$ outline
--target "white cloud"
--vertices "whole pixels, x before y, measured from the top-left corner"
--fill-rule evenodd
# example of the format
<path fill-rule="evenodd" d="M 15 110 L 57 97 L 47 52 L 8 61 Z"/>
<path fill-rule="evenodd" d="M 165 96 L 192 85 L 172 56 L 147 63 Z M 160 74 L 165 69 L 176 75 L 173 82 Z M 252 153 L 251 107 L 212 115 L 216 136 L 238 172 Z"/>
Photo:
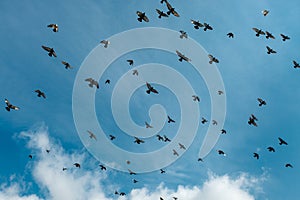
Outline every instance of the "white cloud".
<path fill-rule="evenodd" d="M 47 128 L 41 127 L 33 131 L 23 132 L 18 136 L 27 140 L 27 147 L 35 151 L 34 158 L 29 162 L 33 162 L 28 165 L 30 169 L 35 182 L 37 183 L 40 189 L 39 194 L 24 195 L 27 187 L 31 187 L 22 182 L 17 182 L 14 175 L 9 184 L 2 184 L 0 187 L 0 200 L 40 200 L 44 198 L 54 200 L 70 199 L 75 200 L 110 200 L 106 194 L 111 194 L 116 185 L 104 185 L 103 182 L 107 177 L 107 173 L 101 173 L 100 170 L 92 170 L 87 166 L 89 162 L 86 158 L 85 153 L 74 152 L 72 153 L 67 153 L 58 142 L 49 137 Z M 172 197 L 178 197 L 178 199 L 191 200 L 205 199 L 214 200 L 255 200 L 254 194 L 261 191 L 260 185 L 264 181 L 263 176 L 258 178 L 249 176 L 245 173 L 241 174 L 237 177 L 233 178 L 228 175 L 219 176 L 209 173 L 209 178 L 202 185 L 192 186 L 187 186 L 179 185 L 176 190 L 170 189 L 162 183 L 152 192 L 146 187 L 131 190 L 125 197 L 119 197 L 119 200 L 125 199 L 136 200 L 158 200 L 160 196 L 165 199 L 172 199 Z M 81 169 L 77 169 L 72 164 L 78 161 L 81 165 Z M 66 167 L 69 169 L 62 172 L 62 167 Z M 46 153 L 46 149 L 50 149 L 50 153 Z M 105 193 L 104 191 L 110 191 Z"/>

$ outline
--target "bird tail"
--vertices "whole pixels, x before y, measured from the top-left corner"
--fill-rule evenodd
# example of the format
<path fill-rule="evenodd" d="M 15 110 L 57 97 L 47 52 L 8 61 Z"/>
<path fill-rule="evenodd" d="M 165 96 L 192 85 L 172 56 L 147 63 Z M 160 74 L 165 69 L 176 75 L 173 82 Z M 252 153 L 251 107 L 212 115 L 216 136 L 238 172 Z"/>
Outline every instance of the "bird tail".
<path fill-rule="evenodd" d="M 146 93 L 149 94 L 150 94 L 150 90 L 147 90 Z"/>

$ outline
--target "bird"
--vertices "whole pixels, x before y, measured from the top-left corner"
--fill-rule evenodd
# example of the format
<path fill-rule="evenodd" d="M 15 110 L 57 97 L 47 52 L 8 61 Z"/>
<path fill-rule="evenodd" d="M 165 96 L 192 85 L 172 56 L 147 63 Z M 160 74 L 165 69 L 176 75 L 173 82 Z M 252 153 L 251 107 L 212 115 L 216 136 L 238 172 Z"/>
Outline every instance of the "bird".
<path fill-rule="evenodd" d="M 100 164 L 99 167 L 100 165 L 101 170 L 104 170 L 105 172 L 106 168 L 104 165 Z"/>
<path fill-rule="evenodd" d="M 191 19 L 191 23 L 193 24 L 195 29 L 200 29 L 198 28 L 205 26 L 203 24 L 198 21 L 194 20 Z"/>
<path fill-rule="evenodd" d="M 105 84 L 110 84 L 110 80 L 108 78 L 105 82 Z"/>
<path fill-rule="evenodd" d="M 179 156 L 178 152 L 174 149 L 173 150 L 173 155 Z"/>
<path fill-rule="evenodd" d="M 265 32 L 260 29 L 254 28 L 251 29 L 254 30 L 256 32 L 256 36 L 259 37 L 261 35 L 265 35 Z"/>
<path fill-rule="evenodd" d="M 65 167 L 63 167 L 62 170 L 65 171 L 68 169 Z"/>
<path fill-rule="evenodd" d="M 94 85 L 98 90 L 99 88 L 99 83 L 95 80 L 92 78 L 88 78 L 84 80 L 90 83 L 89 84 L 88 83 L 89 87 L 93 87 Z"/>
<path fill-rule="evenodd" d="M 232 32 L 228 32 L 230 33 L 227 33 L 227 36 L 230 38 L 234 38 L 234 34 Z"/>
<path fill-rule="evenodd" d="M 285 164 L 285 167 L 288 168 L 288 167 L 293 168 L 293 166 L 289 163 Z"/>
<path fill-rule="evenodd" d="M 173 197 L 174 200 L 175 200 L 179 199 L 177 197 Z"/>
<path fill-rule="evenodd" d="M 218 154 L 221 155 L 226 156 L 225 152 L 221 150 L 217 150 Z"/>
<path fill-rule="evenodd" d="M 182 149 L 186 150 L 186 148 L 183 144 L 179 143 L 177 144 L 179 144 L 179 148 Z"/>
<path fill-rule="evenodd" d="M 64 61 L 60 62 L 64 65 L 65 65 L 65 69 L 73 69 L 73 68 L 68 62 Z"/>
<path fill-rule="evenodd" d="M 283 138 L 278 137 L 279 143 L 279 145 L 288 145 L 288 143 L 282 139 Z"/>
<path fill-rule="evenodd" d="M 171 119 L 170 116 L 166 116 L 168 117 L 168 123 L 172 123 L 171 122 L 175 123 L 175 120 Z"/>
<path fill-rule="evenodd" d="M 256 121 L 258 121 L 258 120 L 252 113 L 251 116 L 249 118 L 248 123 L 249 125 L 253 125 L 257 127 L 257 125 Z"/>
<path fill-rule="evenodd" d="M 89 133 L 89 137 L 92 139 L 93 139 L 97 140 L 96 135 L 92 132 L 88 130 L 86 131 Z"/>
<path fill-rule="evenodd" d="M 147 94 L 150 94 L 152 92 L 156 94 L 158 94 L 158 92 L 155 88 L 154 90 L 154 86 L 153 88 L 150 83 L 146 82 L 146 85 L 148 89 L 146 91 Z"/>
<path fill-rule="evenodd" d="M 270 32 L 266 31 L 266 39 L 272 38 L 270 39 L 275 39 L 275 38 Z"/>
<path fill-rule="evenodd" d="M 227 133 L 225 129 L 221 129 L 221 134 L 226 134 Z"/>
<path fill-rule="evenodd" d="M 49 155 L 50 151 L 49 148 L 48 150 L 47 148 L 46 151 Z"/>
<path fill-rule="evenodd" d="M 196 95 L 192 95 L 193 101 L 197 101 L 200 102 L 200 98 Z"/>
<path fill-rule="evenodd" d="M 110 140 L 114 140 L 116 137 L 112 135 L 109 135 L 110 139 Z"/>
<path fill-rule="evenodd" d="M 158 18 L 167 17 L 169 17 L 169 15 L 162 11 L 158 9 L 156 9 L 156 11 L 158 14 L 159 15 Z"/>
<path fill-rule="evenodd" d="M 162 169 L 160 169 L 160 173 L 162 174 L 166 173 L 166 171 Z"/>
<path fill-rule="evenodd" d="M 164 137 L 164 141 L 167 142 L 171 142 L 171 141 L 166 135 L 162 136 Z"/>
<path fill-rule="evenodd" d="M 258 102 L 259 102 L 259 106 L 266 105 L 266 101 L 260 98 L 257 98 Z"/>
<path fill-rule="evenodd" d="M 149 124 L 150 123 L 145 122 L 146 128 L 152 128 L 154 127 Z"/>
<path fill-rule="evenodd" d="M 164 141 L 164 139 L 161 135 L 157 134 L 156 137 L 157 137 L 159 141 Z"/>
<path fill-rule="evenodd" d="M 182 30 L 178 31 L 181 33 L 179 37 L 182 39 L 185 38 L 187 39 L 188 38 L 188 34 L 184 31 Z"/>
<path fill-rule="evenodd" d="M 4 108 L 8 111 L 12 110 L 11 109 L 15 110 L 19 110 L 20 108 L 16 106 L 11 104 L 8 100 L 9 99 L 5 99 L 6 107 Z"/>
<path fill-rule="evenodd" d="M 285 41 L 290 39 L 290 37 L 286 35 L 282 34 L 279 35 L 282 37 L 282 41 Z"/>
<path fill-rule="evenodd" d="M 184 61 L 189 62 L 191 61 L 191 59 L 187 57 L 183 54 L 177 50 L 176 49 L 176 53 L 179 57 L 178 61 L 179 60 L 181 63 L 184 59 Z"/>
<path fill-rule="evenodd" d="M 161 196 L 160 199 L 160 200 L 164 200 Z"/>
<path fill-rule="evenodd" d="M 219 96 L 220 95 L 224 94 L 224 92 L 220 90 L 218 92 Z"/>
<path fill-rule="evenodd" d="M 253 153 L 253 157 L 257 159 L 259 159 L 259 154 L 257 153 Z"/>
<path fill-rule="evenodd" d="M 120 192 L 119 196 L 120 195 L 121 196 L 125 196 L 127 194 L 124 192 Z"/>
<path fill-rule="evenodd" d="M 213 30 L 213 29 L 208 23 L 204 23 L 204 30 L 203 28 L 204 31 L 209 30 Z"/>
<path fill-rule="evenodd" d="M 80 168 L 82 166 L 78 163 L 74 163 L 73 165 L 78 168 Z"/>
<path fill-rule="evenodd" d="M 135 138 L 134 144 L 135 143 L 140 144 L 145 142 L 137 137 L 133 137 Z"/>
<path fill-rule="evenodd" d="M 299 63 L 294 60 L 293 59 L 294 68 L 300 68 L 300 67 Z"/>
<path fill-rule="evenodd" d="M 52 48 L 45 46 L 42 45 L 42 48 L 46 51 L 47 51 L 49 56 L 52 57 L 52 56 L 57 57 L 56 53 L 53 48 Z"/>
<path fill-rule="evenodd" d="M 149 20 L 145 13 L 146 12 L 137 11 L 136 13 L 138 16 L 137 20 L 140 22 L 145 21 L 145 22 L 149 22 Z"/>
<path fill-rule="evenodd" d="M 138 71 L 137 70 L 133 70 L 133 73 L 131 74 L 138 76 Z"/>
<path fill-rule="evenodd" d="M 277 52 L 268 46 L 266 46 L 267 50 L 267 54 L 272 54 L 273 52 L 273 54 L 277 53 Z"/>
<path fill-rule="evenodd" d="M 176 12 L 175 8 L 171 6 L 171 4 L 167 1 L 165 1 L 166 4 L 168 9 L 167 13 L 168 15 L 172 14 L 176 17 L 180 17 L 180 15 Z"/>
<path fill-rule="evenodd" d="M 46 98 L 46 97 L 45 93 L 38 89 L 34 91 L 36 92 L 38 97 L 41 97 Z"/>
<path fill-rule="evenodd" d="M 203 159 L 202 158 L 198 158 L 198 163 L 199 161 L 203 162 Z"/>
<path fill-rule="evenodd" d="M 270 146 L 267 148 L 269 152 L 275 152 L 275 149 L 272 147 Z"/>
<path fill-rule="evenodd" d="M 48 28 L 52 28 L 53 32 L 58 32 L 58 24 L 51 24 L 47 25 Z"/>
<path fill-rule="evenodd" d="M 209 59 L 209 64 L 210 64 L 214 63 L 212 62 L 219 63 L 219 60 L 212 55 L 210 53 L 208 56 L 210 60 Z"/>
<path fill-rule="evenodd" d="M 34 157 L 30 154 L 28 157 L 31 159 Z"/>
<path fill-rule="evenodd" d="M 208 120 L 203 117 L 202 116 L 201 123 L 204 124 L 208 122 Z"/>
<path fill-rule="evenodd" d="M 263 10 L 262 13 L 264 16 L 267 16 L 269 12 L 268 10 Z"/>
<path fill-rule="evenodd" d="M 134 64 L 134 60 L 130 59 L 127 60 L 128 64 L 132 66 Z"/>
<path fill-rule="evenodd" d="M 136 175 L 136 173 L 129 169 L 128 170 L 130 175 Z"/>
<path fill-rule="evenodd" d="M 217 125 L 218 124 L 216 120 L 212 120 L 212 124 L 215 125 Z"/>
<path fill-rule="evenodd" d="M 111 42 L 107 40 L 103 40 L 99 42 L 101 43 L 99 44 L 104 44 L 104 48 L 107 48 L 110 43 Z"/>
<path fill-rule="evenodd" d="M 134 182 L 132 183 L 136 183 L 139 182 L 135 179 L 131 180 Z"/>

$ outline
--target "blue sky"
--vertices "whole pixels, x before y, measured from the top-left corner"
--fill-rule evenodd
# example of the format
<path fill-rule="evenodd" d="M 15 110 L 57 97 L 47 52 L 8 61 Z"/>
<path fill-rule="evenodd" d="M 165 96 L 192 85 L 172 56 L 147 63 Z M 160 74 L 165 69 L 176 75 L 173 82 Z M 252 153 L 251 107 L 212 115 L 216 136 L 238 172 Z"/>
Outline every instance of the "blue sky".
<path fill-rule="evenodd" d="M 300 164 L 296 149 L 300 139 L 298 132 L 299 102 L 299 71 L 293 68 L 293 60 L 300 62 L 298 48 L 300 31 L 296 25 L 300 16 L 299 12 L 300 2 L 293 0 L 288 3 L 281 1 L 224 1 L 212 2 L 207 0 L 184 3 L 178 0 L 169 1 L 181 16 L 157 19 L 156 8 L 166 11 L 166 6 L 157 1 L 141 2 L 113 0 L 109 1 L 61 1 L 41 2 L 29 0 L 25 2 L 2 0 L 0 4 L 1 39 L 0 70 L 1 96 L 3 108 L 0 112 L 1 135 L 0 178 L 2 184 L 0 188 L 0 199 L 65 199 L 71 199 L 77 191 L 77 199 L 157 199 L 161 196 L 168 200 L 174 195 L 182 199 L 297 199 L 299 192 L 296 186 L 300 177 L 297 171 Z M 110 168 L 105 172 L 100 171 L 98 166 L 101 162 L 94 157 L 84 145 L 89 139 L 86 133 L 78 132 L 73 118 L 72 101 L 74 85 L 87 57 L 93 49 L 105 50 L 99 42 L 116 34 L 129 30 L 144 27 L 154 27 L 170 29 L 176 31 L 185 30 L 190 38 L 202 45 L 206 52 L 216 56 L 221 62 L 216 65 L 223 80 L 226 93 L 226 117 L 224 127 L 227 131 L 227 135 L 221 135 L 216 145 L 203 162 L 197 162 L 199 149 L 209 126 L 200 123 L 197 134 L 191 145 L 177 161 L 166 168 L 166 175 L 157 171 L 140 174 L 133 176 Z M 190 63 L 179 63 L 177 54 L 153 49 L 139 49 L 125 54 L 114 60 L 99 80 L 100 88 L 95 94 L 95 108 L 97 117 L 106 135 L 113 133 L 117 136 L 114 145 L 133 152 L 147 152 L 164 147 L 165 143 L 156 142 L 155 137 L 146 139 L 144 146 L 134 144 L 132 138 L 122 131 L 114 120 L 111 111 L 110 99 L 117 81 L 126 73 L 130 74 L 133 67 L 151 63 L 161 63 L 175 69 L 187 79 L 201 99 L 199 104 L 200 114 L 211 121 L 211 105 L 210 92 L 202 76 L 196 73 Z M 154 87 L 161 91 L 159 95 L 146 95 L 144 85 L 135 91 L 130 99 L 129 108 L 132 119 L 137 125 L 144 126 L 144 121 L 149 121 L 148 111 L 153 104 L 160 104 L 164 106 L 166 113 L 174 118 L 177 123 L 170 125 L 166 123 L 160 133 L 174 138 L 180 126 L 181 114 L 179 101 L 169 88 L 153 83 Z M 191 19 L 207 22 L 215 29 L 211 31 L 195 30 L 190 22 Z M 269 31 L 275 36 L 275 40 L 255 36 L 254 27 Z M 58 58 L 50 58 L 40 45 L 55 47 Z M 4 98 L 20 107 L 19 111 L 6 112 Z M 150 20 L 149 24 L 137 21 L 136 11 L 144 11 Z M 248 126 L 247 121 L 252 112 L 258 119 L 258 127 Z M 46 26 L 51 23 L 58 23 L 60 32 L 55 33 Z M 38 98 L 34 92 L 38 88 L 46 93 L 47 99 Z M 67 71 L 61 63 L 62 59 L 68 62 L 75 68 Z M 278 53 L 270 56 L 265 52 L 267 44 Z M 267 101 L 266 107 L 259 107 L 257 100 L 259 96 Z M 288 146 L 279 146 L 277 137 L 282 137 L 288 142 Z M 125 198 L 113 194 L 116 189 L 127 193 Z M 280 37 L 280 33 L 290 36 L 291 40 L 283 42 Z M 219 148 L 227 153 L 226 157 L 220 156 L 215 152 Z M 265 149 L 269 146 L 273 146 L 277 152 L 271 154 Z M 78 170 L 72 166 L 74 162 L 81 162 L 82 168 Z M 132 58 L 136 62 L 131 68 L 125 61 Z M 258 161 L 253 158 L 253 152 L 258 152 L 261 157 Z M 264 8 L 271 11 L 265 18 L 261 12 Z M 232 40 L 225 35 L 232 31 L 236 36 Z M 284 168 L 285 163 L 291 163 L 295 168 Z M 111 85 L 103 85 L 108 77 L 111 81 Z M 198 53 L 186 50 L 186 56 Z M 70 168 L 66 172 L 62 172 L 62 166 Z M 140 181 L 135 184 L 131 183 L 133 178 Z M 85 85 L 86 91 L 95 91 Z M 52 149 L 49 154 L 45 153 L 46 148 Z M 33 154 L 33 160 L 28 159 L 29 154 Z M 131 42 L 140 42 L 139 37 Z M 71 185 L 78 190 L 69 190 Z M 153 70 L 153 77 L 158 72 Z M 115 44 L 111 44 L 112 52 Z M 192 61 L 198 58 L 192 57 Z"/>

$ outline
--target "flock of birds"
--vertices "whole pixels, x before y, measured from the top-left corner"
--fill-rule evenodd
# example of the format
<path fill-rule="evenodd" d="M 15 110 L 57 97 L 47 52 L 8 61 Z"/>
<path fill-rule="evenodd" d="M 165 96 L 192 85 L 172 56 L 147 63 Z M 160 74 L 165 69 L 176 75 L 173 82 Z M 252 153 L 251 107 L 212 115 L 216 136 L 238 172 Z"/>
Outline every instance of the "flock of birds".
<path fill-rule="evenodd" d="M 156 9 L 159 18 L 165 17 L 166 18 L 172 15 L 176 17 L 180 17 L 179 13 L 175 9 L 167 0 L 161 0 L 160 3 L 165 4 L 168 11 L 166 12 Z M 205 22 L 201 23 L 197 20 L 190 19 L 195 30 L 203 28 L 203 31 L 212 31 L 213 27 L 209 24 Z M 275 39 L 274 35 L 268 31 L 263 31 L 262 29 L 252 28 L 256 37 L 264 36 L 268 39 Z M 85 80 L 91 88 L 95 87 L 99 90 L 99 82 L 91 77 L 85 78 Z M 136 13 L 138 17 L 137 20 L 140 22 L 149 22 L 149 18 L 147 17 L 145 12 L 137 11 Z M 14 105 L 7 99 L 5 99 L 5 108 L 8 112 L 12 110 L 20 110 L 18 106 Z M 149 94 L 160 94 L 150 83 L 146 82 L 146 93 Z M 50 57 L 58 57 L 54 49 L 43 45 L 42 49 L 46 51 Z M 177 50 L 176 50 L 176 53 L 180 62 L 184 61 L 189 62 L 192 60 Z M 248 121 L 248 125 L 258 126 L 257 122 L 258 120 L 255 115 L 251 114 Z M 219 59 L 208 53 L 208 61 L 210 64 L 215 63 L 219 63 Z M 156 135 L 158 141 L 167 142 L 172 142 L 166 135 Z M 186 31 L 180 29 L 179 34 L 180 39 L 187 39 L 188 35 Z M 58 32 L 59 28 L 57 24 L 50 24 L 46 26 L 55 32 Z M 46 98 L 45 93 L 39 89 L 34 90 L 38 97 Z M 259 107 L 267 105 L 266 101 L 261 98 L 257 98 Z M 88 136 L 92 139 L 97 140 L 96 134 L 89 130 L 87 130 Z M 103 44 L 103 48 L 108 48 L 111 42 L 107 40 L 103 40 L 99 43 Z M 278 136 L 279 146 L 288 145 L 288 144 L 285 140 Z M 134 143 L 141 144 L 146 142 L 138 137 L 134 137 Z M 61 61 L 67 70 L 73 68 L 67 61 Z M 277 52 L 267 45 L 267 54 L 275 54 Z M 280 34 L 282 41 L 290 40 L 289 36 L 282 34 Z M 196 95 L 192 95 L 192 100 L 196 102 L 200 102 L 200 97 Z M 175 120 L 169 116 L 167 116 L 167 123 L 175 123 Z M 276 149 L 272 146 L 268 146 L 267 149 L 269 152 L 274 153 Z M 220 155 L 226 156 L 225 150 L 218 149 L 217 152 Z M 300 64 L 293 59 L 294 68 L 300 68 Z M 126 60 L 130 66 L 134 66 L 134 60 L 130 59 Z M 210 122 L 205 118 L 203 116 L 200 122 L 203 124 Z M 254 152 L 253 157 L 259 160 L 260 156 L 258 152 Z M 123 196 L 127 193 L 115 191 L 115 195 Z M 138 76 L 139 74 L 138 70 L 134 69 L 131 74 Z M 100 169 L 104 171 L 107 170 L 106 166 L 99 164 Z M 268 10 L 262 10 L 262 15 L 267 16 L 269 12 Z M 226 35 L 230 38 L 234 38 L 234 33 L 230 32 Z M 154 128 L 147 122 L 145 122 L 145 128 Z M 183 144 L 179 143 L 179 148 L 185 150 L 187 149 Z M 77 162 L 72 165 L 77 168 L 81 167 L 80 163 Z M 285 167 L 293 168 L 292 163 L 286 163 Z M 135 175 L 137 174 L 128 168 L 129 175 Z M 225 134 L 228 132 L 224 129 L 220 129 L 220 134 Z M 109 134 L 110 140 L 115 140 L 116 136 Z M 173 155 L 179 156 L 178 152 L 173 148 Z M 219 123 L 215 120 L 211 120 L 212 125 L 216 125 Z M 162 174 L 166 173 L 165 169 L 160 169 L 160 173 Z M 220 95 L 224 94 L 224 92 L 220 90 L 216 92 Z M 110 80 L 106 79 L 105 84 L 110 84 Z M 62 170 L 65 171 L 69 168 L 63 166 Z M 137 183 L 139 180 L 133 179 L 133 183 Z M 198 158 L 198 161 L 203 161 L 203 158 Z M 34 155 L 27 156 L 32 159 Z M 176 197 L 171 197 L 175 200 L 179 199 Z M 50 153 L 49 148 L 45 152 Z M 126 162 L 130 165 L 130 160 Z M 159 200 L 164 200 L 161 196 Z"/>

